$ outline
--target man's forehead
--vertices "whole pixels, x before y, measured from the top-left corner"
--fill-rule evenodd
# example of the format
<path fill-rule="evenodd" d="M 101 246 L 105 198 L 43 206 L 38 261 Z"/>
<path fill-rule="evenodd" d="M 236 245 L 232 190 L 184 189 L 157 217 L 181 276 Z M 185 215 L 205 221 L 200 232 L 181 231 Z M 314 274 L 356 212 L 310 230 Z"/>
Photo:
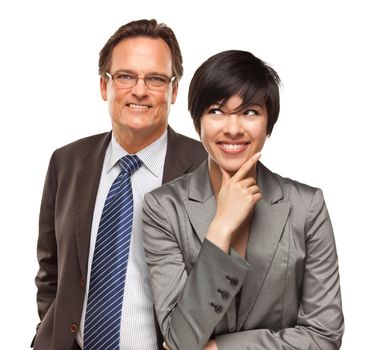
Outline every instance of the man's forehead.
<path fill-rule="evenodd" d="M 117 66 L 116 69 L 129 69 L 134 70 L 135 68 L 147 70 L 153 70 L 151 69 L 159 70 L 171 73 L 172 65 L 172 60 L 171 51 L 165 41 L 159 38 L 136 37 L 134 38 L 128 38 L 124 39 L 115 46 L 112 52 L 111 61 L 111 66 Z M 122 67 L 126 65 L 131 65 L 131 67 Z"/>

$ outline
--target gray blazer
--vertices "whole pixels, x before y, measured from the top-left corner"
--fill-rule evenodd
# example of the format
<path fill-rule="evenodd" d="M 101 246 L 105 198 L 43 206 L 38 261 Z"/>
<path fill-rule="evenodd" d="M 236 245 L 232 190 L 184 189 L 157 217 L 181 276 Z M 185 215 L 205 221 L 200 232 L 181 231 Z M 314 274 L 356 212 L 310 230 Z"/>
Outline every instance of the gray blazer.
<path fill-rule="evenodd" d="M 215 337 L 219 349 L 248 349 L 252 350 L 297 349 L 332 350 L 340 348 L 344 326 L 341 302 L 336 248 L 331 224 L 321 190 L 278 176 L 258 162 L 258 182 L 263 198 L 255 207 L 245 260 L 232 249 L 228 255 L 204 237 L 216 211 L 216 201 L 209 179 L 207 161 L 197 170 L 147 194 L 144 205 L 144 243 L 154 301 L 159 323 L 166 342 L 172 350 L 202 349 L 211 337 Z"/>

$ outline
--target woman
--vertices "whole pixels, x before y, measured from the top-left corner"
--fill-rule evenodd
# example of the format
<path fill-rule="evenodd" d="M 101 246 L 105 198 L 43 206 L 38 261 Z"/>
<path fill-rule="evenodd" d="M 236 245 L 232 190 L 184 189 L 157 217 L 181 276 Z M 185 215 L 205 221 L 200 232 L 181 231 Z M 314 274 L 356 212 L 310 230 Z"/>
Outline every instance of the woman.
<path fill-rule="evenodd" d="M 157 316 L 168 349 L 253 349 L 257 350 L 292 349 L 339 349 L 343 331 L 343 325 L 337 257 L 332 228 L 321 190 L 296 182 L 273 173 L 258 161 L 266 138 L 270 135 L 279 113 L 279 77 L 272 68 L 248 52 L 231 50 L 219 53 L 210 58 L 199 67 L 192 80 L 189 92 L 189 108 L 195 127 L 208 154 L 208 160 L 198 169 L 146 195 L 144 209 L 144 244 Z"/>

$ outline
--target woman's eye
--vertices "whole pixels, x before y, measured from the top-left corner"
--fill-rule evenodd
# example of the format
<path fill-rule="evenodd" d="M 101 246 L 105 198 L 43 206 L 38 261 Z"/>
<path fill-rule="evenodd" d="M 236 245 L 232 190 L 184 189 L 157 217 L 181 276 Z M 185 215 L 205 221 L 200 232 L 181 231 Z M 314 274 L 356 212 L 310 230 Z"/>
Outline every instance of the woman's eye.
<path fill-rule="evenodd" d="M 208 114 L 221 115 L 224 113 L 219 109 L 217 108 L 211 108 L 208 110 Z"/>
<path fill-rule="evenodd" d="M 253 109 L 248 109 L 250 110 L 245 110 L 244 113 L 244 115 L 249 116 L 255 116 L 259 115 L 259 112 L 258 111 Z"/>

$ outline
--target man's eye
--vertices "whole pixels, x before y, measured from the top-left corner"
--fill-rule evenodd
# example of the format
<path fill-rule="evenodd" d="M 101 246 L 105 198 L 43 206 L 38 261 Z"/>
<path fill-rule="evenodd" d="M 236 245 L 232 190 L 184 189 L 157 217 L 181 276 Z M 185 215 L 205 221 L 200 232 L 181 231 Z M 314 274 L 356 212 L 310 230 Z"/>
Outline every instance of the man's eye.
<path fill-rule="evenodd" d="M 208 114 L 221 115 L 223 115 L 223 113 L 220 109 L 216 108 L 211 108 L 208 110 Z"/>
<path fill-rule="evenodd" d="M 129 74 L 123 73 L 119 73 L 115 75 L 115 79 L 122 80 L 134 80 L 135 78 L 134 76 Z"/>
<path fill-rule="evenodd" d="M 146 80 L 150 82 L 161 83 L 167 83 L 167 81 L 165 77 L 159 76 L 148 76 L 147 75 Z"/>

